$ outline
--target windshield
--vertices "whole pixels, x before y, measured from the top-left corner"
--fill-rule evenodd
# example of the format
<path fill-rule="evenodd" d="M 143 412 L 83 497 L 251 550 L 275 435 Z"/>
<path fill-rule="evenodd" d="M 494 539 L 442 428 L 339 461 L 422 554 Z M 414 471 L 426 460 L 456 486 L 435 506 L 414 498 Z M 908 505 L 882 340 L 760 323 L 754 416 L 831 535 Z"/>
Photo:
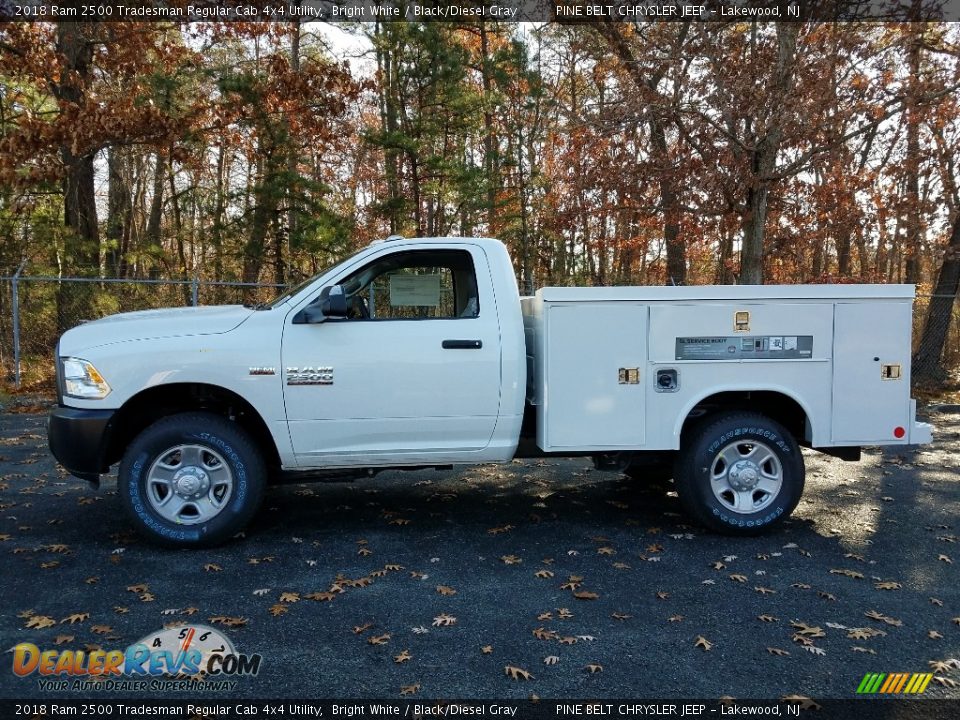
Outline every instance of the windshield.
<path fill-rule="evenodd" d="M 336 266 L 347 262 L 368 248 L 364 247 L 343 260 L 328 266 L 312 276 L 289 288 L 264 306 L 269 309 L 273 309 L 282 304 L 295 295 L 318 278 L 327 273 Z"/>

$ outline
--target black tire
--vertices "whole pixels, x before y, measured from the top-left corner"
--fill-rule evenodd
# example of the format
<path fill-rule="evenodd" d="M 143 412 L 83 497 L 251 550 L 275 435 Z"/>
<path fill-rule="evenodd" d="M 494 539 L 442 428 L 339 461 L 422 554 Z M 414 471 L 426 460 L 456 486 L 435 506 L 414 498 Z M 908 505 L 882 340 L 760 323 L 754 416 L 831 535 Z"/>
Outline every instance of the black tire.
<path fill-rule="evenodd" d="M 778 423 L 758 413 L 748 412 L 731 412 L 706 418 L 684 435 L 675 468 L 675 481 L 679 499 L 688 513 L 707 528 L 724 534 L 742 536 L 756 535 L 774 527 L 787 518 L 796 507 L 803 492 L 805 472 L 802 455 L 795 439 Z M 779 473 L 779 484 L 775 479 Z"/>
<path fill-rule="evenodd" d="M 241 427 L 219 415 L 203 412 L 189 412 L 166 417 L 149 426 L 138 435 L 125 452 L 118 475 L 118 488 L 121 500 L 139 532 L 154 543 L 171 547 L 190 548 L 205 547 L 222 543 L 244 528 L 257 510 L 262 500 L 267 478 L 266 466 L 259 448 Z M 202 458 L 197 468 L 210 470 L 207 476 L 216 476 L 221 484 L 209 492 L 222 493 L 214 498 L 222 507 L 210 510 L 212 516 L 203 522 L 199 503 L 187 498 L 182 521 L 175 522 L 157 510 L 158 494 L 165 492 L 162 482 L 156 489 L 148 480 L 148 474 L 159 462 L 171 458 L 184 457 L 192 450 L 185 449 L 182 456 L 172 450 L 180 446 L 192 449 Z M 203 496 L 202 487 L 191 498 Z M 191 471 L 192 466 L 186 467 L 178 472 Z M 160 471 L 173 472 L 160 465 Z"/>

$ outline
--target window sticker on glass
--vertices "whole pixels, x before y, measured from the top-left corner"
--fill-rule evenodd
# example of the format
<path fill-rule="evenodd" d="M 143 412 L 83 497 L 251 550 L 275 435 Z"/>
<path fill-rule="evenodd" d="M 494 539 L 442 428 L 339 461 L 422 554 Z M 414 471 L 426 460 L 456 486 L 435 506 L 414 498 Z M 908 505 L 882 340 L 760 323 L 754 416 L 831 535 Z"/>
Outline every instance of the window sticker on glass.
<path fill-rule="evenodd" d="M 395 307 L 404 306 L 438 307 L 440 303 L 441 278 L 439 274 L 425 275 L 417 275 L 398 274 L 390 276 L 390 304 Z"/>

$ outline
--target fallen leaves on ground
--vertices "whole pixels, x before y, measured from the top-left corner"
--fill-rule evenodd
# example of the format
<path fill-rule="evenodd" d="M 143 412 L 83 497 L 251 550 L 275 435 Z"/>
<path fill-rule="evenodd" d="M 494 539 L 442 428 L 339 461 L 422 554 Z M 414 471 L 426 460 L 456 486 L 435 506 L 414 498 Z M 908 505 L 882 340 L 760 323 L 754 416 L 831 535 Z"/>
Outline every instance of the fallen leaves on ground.
<path fill-rule="evenodd" d="M 901 583 L 893 581 L 884 581 L 882 582 L 878 582 L 874 584 L 875 589 L 882 590 L 897 590 L 902 589 Z"/>
<path fill-rule="evenodd" d="M 901 620 L 887 616 L 875 610 L 870 610 L 865 613 L 865 616 L 869 618 L 874 619 L 889 625 L 899 627 L 903 625 Z"/>
<path fill-rule="evenodd" d="M 949 673 L 954 669 L 960 668 L 960 661 L 953 659 L 946 660 L 932 660 L 927 662 L 932 671 L 936 673 Z"/>
<path fill-rule="evenodd" d="M 559 635 L 555 631 L 546 629 L 547 628 L 539 627 L 533 630 L 533 636 L 540 640 L 551 640 L 558 639 Z"/>
<path fill-rule="evenodd" d="M 52 617 L 37 615 L 31 615 L 28 620 L 25 627 L 30 628 L 42 629 L 56 625 L 57 623 Z"/>
<path fill-rule="evenodd" d="M 821 638 L 826 636 L 825 632 L 818 626 L 811 626 L 801 621 L 794 620 L 789 624 L 797 630 L 797 634 L 808 637 L 815 638 Z"/>
<path fill-rule="evenodd" d="M 846 569 L 830 569 L 830 574 L 840 575 L 856 579 L 864 579 L 864 575 L 857 571 Z"/>
<path fill-rule="evenodd" d="M 228 616 L 214 616 L 209 618 L 210 623 L 223 625 L 227 627 L 240 627 L 246 625 L 248 622 L 248 618 Z"/>
<path fill-rule="evenodd" d="M 529 680 L 533 679 L 532 674 L 526 670 L 515 666 L 507 665 L 505 668 L 505 674 L 513 680 Z"/>
<path fill-rule="evenodd" d="M 869 639 L 873 637 L 887 635 L 884 631 L 873 629 L 875 628 L 850 628 L 847 635 L 848 639 L 862 640 Z"/>

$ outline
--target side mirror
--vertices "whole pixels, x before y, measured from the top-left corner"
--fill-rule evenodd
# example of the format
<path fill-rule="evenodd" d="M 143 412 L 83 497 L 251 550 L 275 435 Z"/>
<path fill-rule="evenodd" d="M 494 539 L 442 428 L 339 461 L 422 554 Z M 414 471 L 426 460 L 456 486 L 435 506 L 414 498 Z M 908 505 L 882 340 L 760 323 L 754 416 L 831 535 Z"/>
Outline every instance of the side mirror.
<path fill-rule="evenodd" d="M 334 285 L 323 288 L 318 299 L 296 314 L 292 320 L 293 324 L 315 324 L 331 320 L 346 319 L 348 310 L 345 294 L 341 285 Z"/>

